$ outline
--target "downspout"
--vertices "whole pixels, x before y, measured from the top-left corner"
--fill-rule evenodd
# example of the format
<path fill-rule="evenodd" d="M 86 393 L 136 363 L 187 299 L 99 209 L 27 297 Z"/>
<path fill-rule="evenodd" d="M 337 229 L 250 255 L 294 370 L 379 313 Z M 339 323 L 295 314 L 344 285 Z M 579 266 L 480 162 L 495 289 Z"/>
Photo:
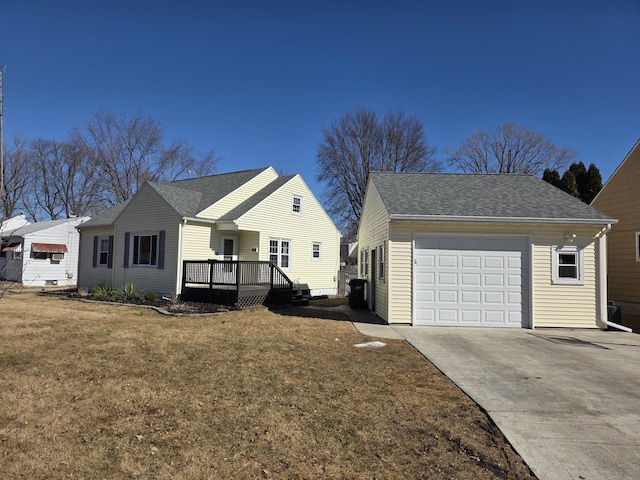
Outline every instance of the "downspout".
<path fill-rule="evenodd" d="M 608 320 L 607 287 L 607 254 L 606 235 L 611 229 L 611 224 L 607 224 L 603 230 L 599 235 L 597 240 L 598 248 L 598 275 L 599 293 L 598 298 L 600 322 L 603 330 L 608 327 L 612 327 L 627 332 L 632 333 L 632 329 L 622 325 L 612 322 Z"/>

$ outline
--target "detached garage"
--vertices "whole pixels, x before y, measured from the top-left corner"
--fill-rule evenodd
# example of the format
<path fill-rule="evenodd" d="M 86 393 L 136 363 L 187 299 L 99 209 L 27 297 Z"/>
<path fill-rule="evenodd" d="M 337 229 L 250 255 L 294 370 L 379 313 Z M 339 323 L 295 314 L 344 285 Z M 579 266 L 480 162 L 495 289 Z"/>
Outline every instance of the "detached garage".
<path fill-rule="evenodd" d="M 358 235 L 360 277 L 367 280 L 367 300 L 369 308 L 388 323 L 423 325 L 532 328 L 544 326 L 586 328 L 606 327 L 606 234 L 615 220 L 533 176 L 508 174 L 494 175 L 373 172 L 369 177 Z"/>

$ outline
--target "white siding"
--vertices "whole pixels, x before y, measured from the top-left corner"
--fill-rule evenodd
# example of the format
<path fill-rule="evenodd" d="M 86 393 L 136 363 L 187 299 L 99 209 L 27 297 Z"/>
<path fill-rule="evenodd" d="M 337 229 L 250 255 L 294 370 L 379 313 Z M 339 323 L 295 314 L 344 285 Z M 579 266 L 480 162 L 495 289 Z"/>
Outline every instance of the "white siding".
<path fill-rule="evenodd" d="M 270 167 L 258 175 L 214 204 L 202 211 L 197 216 L 201 218 L 216 219 L 222 216 L 256 193 L 277 178 L 278 176 L 274 169 Z"/>
<path fill-rule="evenodd" d="M 291 267 L 283 270 L 294 282 L 307 283 L 313 293 L 335 293 L 337 289 L 337 275 L 339 267 L 339 253 L 340 233 L 300 176 L 296 176 L 236 221 L 240 231 L 254 231 L 253 237 L 242 235 L 240 239 L 240 252 L 244 259 L 251 259 L 250 247 L 258 247 L 258 256 L 260 260 L 269 260 L 269 238 L 287 239 L 291 241 Z M 322 245 L 321 261 L 312 261 L 312 244 L 319 241 Z M 292 199 L 293 195 L 302 197 L 302 214 L 294 214 L 292 210 Z"/>
<path fill-rule="evenodd" d="M 59 286 L 75 286 L 77 281 L 79 252 L 79 234 L 75 227 L 89 218 L 83 217 L 65 223 L 24 235 L 22 250 L 22 260 L 11 261 L 7 263 L 7 271 L 13 273 L 13 279 L 20 281 L 26 286 L 45 286 L 54 282 Z M 62 244 L 66 246 L 67 251 L 59 263 L 46 259 L 32 258 L 32 243 L 43 243 Z"/>

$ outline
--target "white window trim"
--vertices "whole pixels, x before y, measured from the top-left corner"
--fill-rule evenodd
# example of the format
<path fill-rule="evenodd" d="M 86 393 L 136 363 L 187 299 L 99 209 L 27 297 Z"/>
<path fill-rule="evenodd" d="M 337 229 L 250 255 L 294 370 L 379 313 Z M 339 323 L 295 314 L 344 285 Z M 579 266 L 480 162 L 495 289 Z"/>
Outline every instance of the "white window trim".
<path fill-rule="evenodd" d="M 159 236 L 158 232 L 130 232 L 130 240 L 129 263 L 130 267 L 135 268 L 158 268 L 159 254 Z M 135 239 L 136 235 L 138 237 L 143 237 L 147 236 L 152 237 L 156 236 L 156 242 L 155 263 L 143 264 L 138 263 L 134 263 L 134 259 Z"/>
<path fill-rule="evenodd" d="M 96 254 L 97 255 L 96 264 L 99 267 L 107 267 L 109 263 L 109 237 L 103 237 L 99 236 L 98 239 L 98 244 L 99 242 L 98 248 Z M 105 263 L 101 263 L 101 254 L 103 253 L 102 248 L 102 242 L 106 240 L 107 246 L 106 254 L 107 254 Z"/>
<path fill-rule="evenodd" d="M 552 246 L 552 284 L 569 285 L 584 285 L 584 261 L 583 250 L 574 246 L 560 246 Z M 576 254 L 577 260 L 577 274 L 578 278 L 568 278 L 559 276 L 559 254 Z"/>
<path fill-rule="evenodd" d="M 303 200 L 302 196 L 298 195 L 292 195 L 291 206 L 291 211 L 293 215 L 302 215 L 303 209 Z M 299 200 L 299 204 L 297 205 L 295 203 L 295 199 Z M 298 207 L 299 211 L 295 211 L 296 206 Z"/>
<path fill-rule="evenodd" d="M 271 251 L 271 241 L 277 242 L 278 248 L 276 265 L 283 270 L 290 270 L 292 263 L 292 240 L 285 238 L 278 238 L 270 237 L 269 239 L 268 258 L 271 262 L 271 255 L 273 255 Z M 288 242 L 289 250 L 287 254 L 288 258 L 288 266 L 283 268 L 282 263 L 282 242 Z"/>
<path fill-rule="evenodd" d="M 313 261 L 317 262 L 322 260 L 322 243 L 320 242 L 312 242 L 312 261 Z M 318 257 L 313 256 L 315 252 L 314 248 L 317 244 L 318 248 Z"/>
<path fill-rule="evenodd" d="M 384 244 L 383 244 L 379 246 L 378 257 L 378 275 L 379 279 L 384 279 L 385 277 L 385 257 L 384 259 L 385 252 L 385 248 Z"/>
<path fill-rule="evenodd" d="M 640 262 L 640 232 L 636 232 L 635 235 L 635 246 L 636 258 L 636 262 Z"/>

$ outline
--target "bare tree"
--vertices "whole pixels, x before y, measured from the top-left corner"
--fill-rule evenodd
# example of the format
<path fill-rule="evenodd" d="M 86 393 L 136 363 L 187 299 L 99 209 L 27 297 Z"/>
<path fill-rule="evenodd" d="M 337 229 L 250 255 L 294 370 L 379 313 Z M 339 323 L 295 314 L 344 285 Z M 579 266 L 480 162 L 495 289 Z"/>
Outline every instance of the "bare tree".
<path fill-rule="evenodd" d="M 106 206 L 116 205 L 129 198 L 147 181 L 169 181 L 193 174 L 207 174 L 215 172 L 217 160 L 211 151 L 205 154 L 196 153 L 184 140 L 173 141 L 168 145 L 163 144 L 165 133 L 161 123 L 139 113 L 129 116 L 117 115 L 110 112 L 99 112 L 86 125 L 84 130 L 76 129 L 73 135 L 83 139 L 84 144 L 90 154 L 91 163 L 106 188 L 103 192 L 103 201 Z"/>
<path fill-rule="evenodd" d="M 452 166 L 465 173 L 519 173 L 539 175 L 546 169 L 557 170 L 564 167 L 577 157 L 577 153 L 570 147 L 561 147 L 557 146 L 542 134 L 534 131 L 527 127 L 511 123 L 503 123 L 492 132 L 480 130 L 470 135 L 464 142 L 451 156 L 449 160 Z"/>
<path fill-rule="evenodd" d="M 374 111 L 363 108 L 357 108 L 334 121 L 330 127 L 322 129 L 323 138 L 317 147 L 316 160 L 319 171 L 317 180 L 326 184 L 325 197 L 327 209 L 336 223 L 347 237 L 352 237 L 356 232 L 361 213 L 368 176 L 371 171 L 415 172 L 440 170 L 441 166 L 434 156 L 436 149 L 430 146 L 424 133 L 422 122 L 415 117 L 407 117 L 402 111 L 390 112 L 382 120 L 378 119 Z"/>
<path fill-rule="evenodd" d="M 4 151 L 5 159 L 3 164 L 4 170 L 4 180 L 3 189 L 0 193 L 2 196 L 2 218 L 9 218 L 15 215 L 18 210 L 23 207 L 22 202 L 24 198 L 25 189 L 29 186 L 30 180 L 30 165 L 28 141 L 25 137 L 14 137 L 10 146 Z"/>

